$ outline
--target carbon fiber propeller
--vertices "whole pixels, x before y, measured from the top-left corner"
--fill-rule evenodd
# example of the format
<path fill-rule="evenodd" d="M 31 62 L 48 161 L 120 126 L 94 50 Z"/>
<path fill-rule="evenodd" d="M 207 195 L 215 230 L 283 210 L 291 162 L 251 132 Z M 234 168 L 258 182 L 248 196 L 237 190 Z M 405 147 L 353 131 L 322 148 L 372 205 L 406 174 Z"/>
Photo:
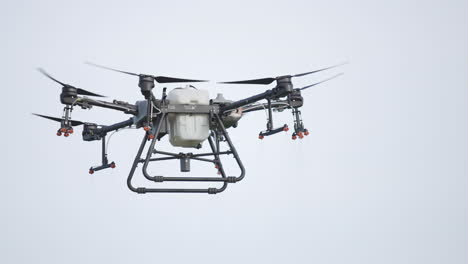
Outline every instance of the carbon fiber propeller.
<path fill-rule="evenodd" d="M 77 94 L 91 96 L 101 97 L 105 97 L 105 96 L 94 93 L 81 88 L 78 88 L 68 84 L 66 84 L 56 79 L 49 74 L 43 69 L 42 68 L 38 68 L 39 73 L 40 72 L 47 77 L 57 83 L 63 86 L 63 87 L 76 89 Z"/>
<path fill-rule="evenodd" d="M 304 90 L 309 88 L 320 84 L 325 82 L 336 78 L 344 74 L 345 73 L 340 73 L 331 77 L 316 83 L 309 85 L 306 86 L 301 88 L 298 88 L 298 90 Z"/>
<path fill-rule="evenodd" d="M 266 85 L 270 84 L 275 81 L 278 80 L 285 78 L 300 77 L 311 74 L 317 73 L 323 71 L 341 66 L 347 63 L 348 62 L 343 63 L 327 67 L 320 69 L 307 72 L 293 75 L 287 75 L 275 77 L 271 77 L 256 79 L 238 81 L 220 82 L 218 83 L 229 84 L 255 84 Z"/>
<path fill-rule="evenodd" d="M 55 117 L 48 116 L 34 113 L 31 113 L 34 115 L 51 120 L 58 122 L 62 122 L 65 121 L 64 119 Z M 72 126 L 77 126 L 85 124 L 85 122 L 74 120 L 68 120 L 69 124 Z"/>
<path fill-rule="evenodd" d="M 207 82 L 207 80 L 203 80 L 189 79 L 170 77 L 164 76 L 157 76 L 146 74 L 139 74 L 135 73 L 116 69 L 105 66 L 100 65 L 90 62 L 85 62 L 86 64 L 100 68 L 125 74 L 130 75 L 141 77 L 145 77 L 146 76 L 154 78 L 155 81 L 159 83 L 173 83 L 194 82 Z"/>

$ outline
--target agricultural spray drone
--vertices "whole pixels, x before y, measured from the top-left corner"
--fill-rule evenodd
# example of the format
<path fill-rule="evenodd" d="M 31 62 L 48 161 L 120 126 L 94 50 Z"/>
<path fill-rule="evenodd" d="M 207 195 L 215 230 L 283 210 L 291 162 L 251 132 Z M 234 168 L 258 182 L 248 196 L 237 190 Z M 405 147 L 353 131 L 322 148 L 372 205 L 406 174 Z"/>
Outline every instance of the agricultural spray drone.
<path fill-rule="evenodd" d="M 108 161 L 107 155 L 106 136 L 111 132 L 115 132 L 128 127 L 143 128 L 144 135 L 127 179 L 128 188 L 132 191 L 138 193 L 202 193 L 215 194 L 224 191 L 229 184 L 241 181 L 245 174 L 245 169 L 227 131 L 228 128 L 237 127 L 239 121 L 245 113 L 261 110 L 268 111 L 266 130 L 259 132 L 259 139 L 289 130 L 287 124 L 277 127 L 273 126 L 273 112 L 291 109 L 294 123 L 292 140 L 301 139 L 309 134 L 302 121 L 300 109 L 303 105 L 302 91 L 326 81 L 338 77 L 341 73 L 317 83 L 300 88 L 294 88 L 291 79 L 323 71 L 342 65 L 337 65 L 299 74 L 240 81 L 220 82 L 226 84 L 247 84 L 268 85 L 276 82 L 275 87 L 247 98 L 236 101 L 226 100 L 221 93 L 215 99 L 210 99 L 207 91 L 197 89 L 191 85 L 181 88 L 176 88 L 167 93 L 166 88 L 162 89 L 161 99 L 156 98 L 153 92 L 156 83 L 187 83 L 206 82 L 202 80 L 185 79 L 128 72 L 89 63 L 94 66 L 138 77 L 140 90 L 145 99 L 134 104 L 116 100 L 109 102 L 90 98 L 103 96 L 59 81 L 40 68 L 41 73 L 62 86 L 60 101 L 64 106 L 62 118 L 34 114 L 38 116 L 59 122 L 60 127 L 56 135 L 68 137 L 73 133 L 75 126 L 83 126 L 82 136 L 84 141 L 102 141 L 102 164 L 89 169 L 90 174 L 108 168 L 115 168 L 115 163 Z M 180 160 L 180 172 L 190 172 L 191 160 L 212 163 L 217 170 L 219 176 L 203 177 L 181 177 L 150 175 L 147 169 L 150 162 L 161 162 L 168 160 Z M 93 106 L 113 109 L 133 116 L 121 122 L 109 125 L 100 125 L 71 119 L 71 114 L 75 106 L 90 110 Z M 221 187 L 199 188 L 158 188 L 136 187 L 132 184 L 132 179 L 139 163 L 143 163 L 142 172 L 147 180 L 159 183 L 166 182 L 217 182 L 222 183 Z M 200 149 L 203 143 L 207 140 L 212 152 L 205 153 L 178 153 L 166 152 L 155 148 L 156 142 L 166 137 L 172 146 L 177 147 Z M 220 157 L 232 154 L 240 170 L 240 176 L 227 176 Z M 147 142 L 150 142 L 145 156 L 141 158 Z M 221 148 L 221 143 L 227 144 L 227 148 Z M 264 103 L 258 102 L 265 99 Z"/>

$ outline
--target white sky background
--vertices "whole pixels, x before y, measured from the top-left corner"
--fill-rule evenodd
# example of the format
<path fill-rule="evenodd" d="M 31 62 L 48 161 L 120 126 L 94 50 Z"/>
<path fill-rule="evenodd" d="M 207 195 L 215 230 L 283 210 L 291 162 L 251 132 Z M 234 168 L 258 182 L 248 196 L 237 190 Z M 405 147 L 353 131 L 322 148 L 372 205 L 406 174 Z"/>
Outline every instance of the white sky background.
<path fill-rule="evenodd" d="M 463 1 L 194 1 L 106 1 L 5 1 L 0 4 L 2 95 L 2 191 L 0 195 L 0 263 L 127 263 L 139 261 L 165 263 L 202 263 L 218 261 L 222 263 L 468 263 L 467 129 L 468 5 Z M 241 99 L 270 87 L 219 85 L 214 82 L 298 73 L 349 60 L 350 64 L 331 72 L 294 79 L 295 86 L 304 86 L 344 70 L 343 77 L 305 91 L 303 118 L 312 135 L 299 142 L 290 140 L 290 134 L 281 134 L 259 141 L 256 136 L 265 126 L 265 115 L 260 112 L 245 117 L 231 134 L 247 170 L 246 179 L 218 195 L 192 194 L 136 195 L 126 188 L 126 178 L 143 132 L 127 130 L 113 136 L 109 158 L 117 163 L 117 169 L 87 174 L 87 168 L 100 162 L 100 143 L 81 141 L 81 127 L 71 138 L 55 137 L 58 124 L 31 116 L 31 112 L 60 116 L 62 109 L 58 99 L 61 88 L 34 70 L 40 65 L 62 81 L 121 100 L 133 102 L 142 98 L 135 78 L 90 67 L 82 63 L 87 60 L 131 71 L 180 77 L 209 79 L 214 81 L 197 87 L 208 89 L 213 98 L 220 91 L 229 99 Z M 106 124 L 123 120 L 127 117 L 110 109 L 75 110 L 72 118 Z M 213 167 L 194 167 L 196 175 L 215 175 Z M 278 116 L 277 124 L 292 121 L 290 111 Z M 178 174 L 178 166 L 158 167 L 164 173 Z"/>

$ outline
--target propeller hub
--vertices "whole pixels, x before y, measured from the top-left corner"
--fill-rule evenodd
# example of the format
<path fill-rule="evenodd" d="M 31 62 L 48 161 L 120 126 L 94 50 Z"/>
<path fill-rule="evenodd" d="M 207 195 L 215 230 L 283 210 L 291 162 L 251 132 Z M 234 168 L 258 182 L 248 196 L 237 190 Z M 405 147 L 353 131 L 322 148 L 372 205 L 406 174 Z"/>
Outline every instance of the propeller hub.
<path fill-rule="evenodd" d="M 291 76 L 287 75 L 288 76 L 281 76 L 276 78 L 277 84 L 276 88 L 280 91 L 281 95 L 283 95 L 289 93 L 293 91 L 293 85 L 291 81 Z"/>
<path fill-rule="evenodd" d="M 62 88 L 62 92 L 60 95 L 60 99 L 62 104 L 70 105 L 74 103 L 74 102 L 77 97 L 77 88 L 70 86 L 65 86 Z"/>
<path fill-rule="evenodd" d="M 140 87 L 142 94 L 146 96 L 155 86 L 155 78 L 154 76 L 144 75 L 140 75 L 139 78 L 139 82 L 138 86 Z"/>

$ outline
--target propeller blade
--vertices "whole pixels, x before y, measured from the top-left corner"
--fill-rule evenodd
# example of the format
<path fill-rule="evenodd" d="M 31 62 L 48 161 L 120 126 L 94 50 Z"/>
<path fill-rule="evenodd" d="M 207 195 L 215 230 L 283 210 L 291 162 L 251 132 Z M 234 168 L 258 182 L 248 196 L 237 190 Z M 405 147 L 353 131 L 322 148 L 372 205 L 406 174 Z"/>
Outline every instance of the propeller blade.
<path fill-rule="evenodd" d="M 112 68 L 105 66 L 100 65 L 90 62 L 85 62 L 86 64 L 100 68 L 108 70 L 122 73 L 135 76 L 140 76 L 140 74 L 138 74 L 130 72 L 120 70 Z"/>
<path fill-rule="evenodd" d="M 37 70 L 50 79 L 60 84 L 65 87 L 73 88 L 77 90 L 77 94 L 84 95 L 100 97 L 105 97 L 105 96 L 94 93 L 80 88 L 77 88 L 73 86 L 59 81 L 46 72 L 44 69 L 40 68 Z"/>
<path fill-rule="evenodd" d="M 94 93 L 80 88 L 77 88 L 77 94 L 84 95 L 99 97 L 105 97 L 105 96 Z"/>
<path fill-rule="evenodd" d="M 59 122 L 61 122 L 65 120 L 61 118 L 54 117 L 32 113 L 34 115 L 48 119 Z M 85 124 L 84 122 L 73 120 L 69 120 L 69 123 L 73 126 L 77 126 Z"/>
<path fill-rule="evenodd" d="M 315 73 L 323 71 L 334 68 L 341 66 L 345 64 L 347 64 L 347 62 L 343 62 L 343 63 L 335 65 L 320 69 L 308 72 L 298 74 L 294 75 L 291 76 L 293 77 L 299 77 Z"/>
<path fill-rule="evenodd" d="M 161 83 L 169 83 L 188 82 L 207 82 L 207 80 L 201 80 L 187 79 L 170 77 L 162 76 L 156 76 L 145 74 L 138 74 L 130 72 L 120 70 L 100 65 L 90 62 L 85 62 L 86 64 L 105 69 L 122 73 L 130 75 L 139 76 L 150 76 L 154 78 L 156 82 Z"/>
<path fill-rule="evenodd" d="M 37 70 L 50 79 L 62 85 L 63 86 L 70 86 L 64 83 L 59 81 L 46 72 L 45 70 L 41 68 L 37 68 Z"/>
<path fill-rule="evenodd" d="M 273 81 L 278 80 L 282 78 L 289 77 L 299 77 L 319 72 L 334 68 L 345 64 L 348 62 L 344 62 L 344 63 L 339 64 L 324 68 L 308 72 L 298 74 L 294 75 L 290 75 L 280 76 L 275 78 L 269 77 L 271 78 L 265 78 L 248 80 L 238 81 L 223 82 L 219 82 L 217 83 L 228 84 L 258 84 L 267 85 L 272 83 Z"/>
<path fill-rule="evenodd" d="M 266 85 L 271 84 L 274 80 L 275 82 L 276 78 L 263 78 L 261 79 L 257 79 L 238 81 L 223 82 L 219 82 L 217 83 L 228 84 L 257 84 Z"/>
<path fill-rule="evenodd" d="M 207 82 L 207 80 L 202 80 L 188 79 L 178 78 L 162 76 L 156 76 L 155 79 L 158 83 L 171 83 L 188 82 Z"/>
<path fill-rule="evenodd" d="M 300 88 L 298 88 L 298 90 L 302 90 L 318 85 L 327 81 L 331 80 L 340 76 L 344 74 L 345 73 L 340 73 L 331 77 L 316 83 Z"/>

